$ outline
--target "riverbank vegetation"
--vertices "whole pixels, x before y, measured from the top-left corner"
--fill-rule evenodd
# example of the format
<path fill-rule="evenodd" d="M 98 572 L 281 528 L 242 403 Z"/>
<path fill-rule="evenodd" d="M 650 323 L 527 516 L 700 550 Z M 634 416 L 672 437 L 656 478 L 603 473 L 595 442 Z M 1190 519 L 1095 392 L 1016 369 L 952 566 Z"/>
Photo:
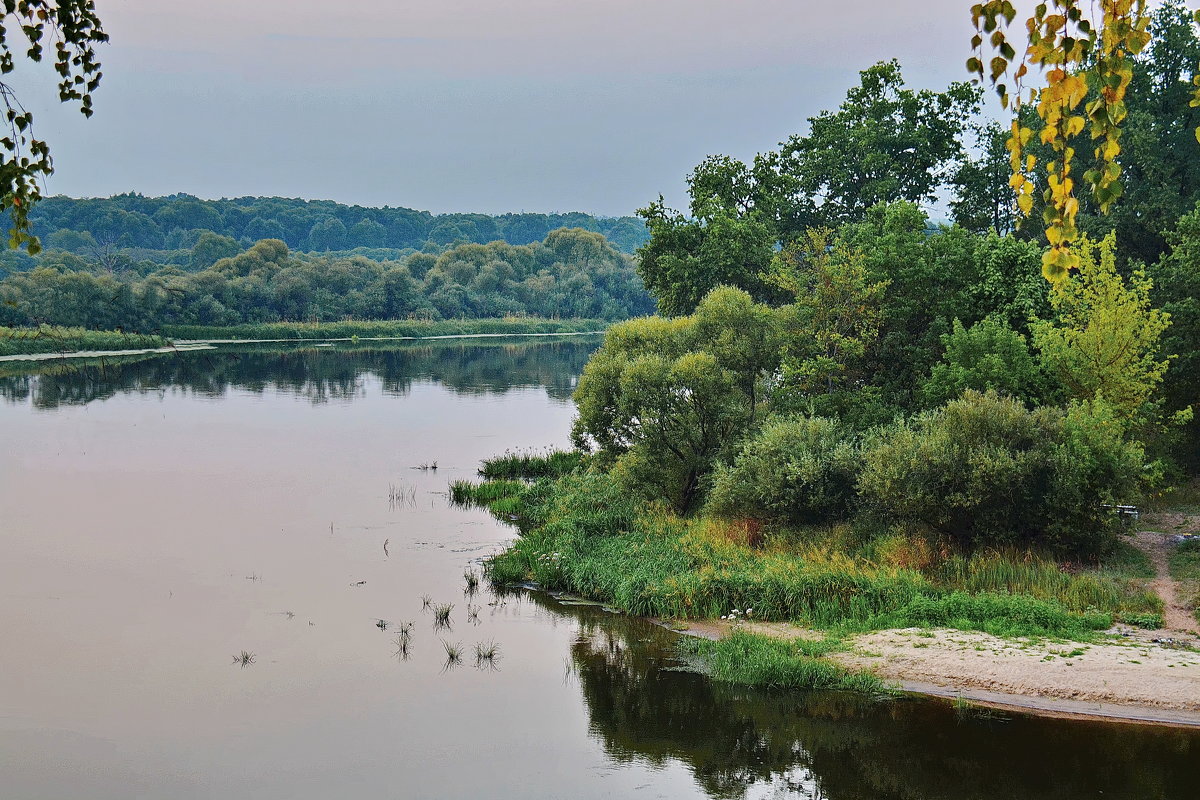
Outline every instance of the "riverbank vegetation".
<path fill-rule="evenodd" d="M 1198 432 L 1190 405 L 1200 394 L 1200 373 L 1194 365 L 1196 276 L 1200 273 L 1200 180 L 1191 177 L 1197 143 L 1167 147 L 1166 125 L 1192 131 L 1187 104 L 1159 105 L 1154 85 L 1173 91 L 1192 80 L 1179 55 L 1200 53 L 1195 25 L 1177 2 L 1155 12 L 1156 42 L 1142 57 L 1142 77 L 1130 89 L 1130 149 L 1178 166 L 1178 198 L 1157 199 L 1150 176 L 1129 170 L 1125 213 L 1107 218 L 1089 206 L 1079 216 L 1086 235 L 1072 248 L 1079 265 L 1051 282 L 1044 276 L 1041 231 L 1015 225 L 1002 194 L 987 194 L 986 176 L 1008 178 L 1007 157 L 989 148 L 974 162 L 961 141 L 979 94 L 959 84 L 942 93 L 910 91 L 894 62 L 870 68 L 839 110 L 812 119 L 811 131 L 748 163 L 709 157 L 690 176 L 691 213 L 678 214 L 655 202 L 643 211 L 652 235 L 638 266 L 663 315 L 614 324 L 579 378 L 572 438 L 580 465 L 564 476 L 481 470 L 505 481 L 456 487 L 456 498 L 487 505 L 522 531 L 519 539 L 488 563 L 490 577 L 501 584 L 528 581 L 592 598 L 631 613 L 687 619 L 743 614 L 837 632 L 923 626 L 1086 639 L 1118 622 L 1150 628 L 1162 625 L 1163 602 L 1148 586 L 1155 571 L 1126 540 L 1115 506 L 1149 501 L 1195 473 Z M 729 647 L 730 674 L 771 683 L 782 673 L 739 642 Z M 957 193 L 956 225 L 934 225 L 918 207 L 941 186 Z M 896 154 L 907 141 L 920 142 L 918 157 L 905 161 Z M 965 159 L 957 172 L 938 167 L 950 157 Z M 879 166 L 879 174 L 859 175 L 867 162 Z"/>
<path fill-rule="evenodd" d="M 417 338 L 468 336 L 520 336 L 524 335 L 598 333 L 609 327 L 610 322 L 593 319 L 548 319 L 532 317 L 507 317 L 496 319 L 406 320 L 353 320 L 322 322 L 279 322 L 222 326 L 178 325 L 166 326 L 162 332 L 176 340 L 216 340 L 225 339 L 266 340 L 303 340 Z"/>
<path fill-rule="evenodd" d="M 100 331 L 58 326 L 43 325 L 30 328 L 12 328 L 0 326 L 0 356 L 26 354 L 96 351 L 136 350 L 165 347 L 171 343 L 163 336 L 128 333 L 120 331 Z"/>
<path fill-rule="evenodd" d="M 433 321 L 517 317 L 619 320 L 652 312 L 655 305 L 644 289 L 631 258 L 615 249 L 602 235 L 580 229 L 561 229 L 532 244 L 460 244 L 438 254 L 418 252 L 376 260 L 367 256 L 294 253 L 281 239 L 263 239 L 243 250 L 235 241 L 229 248 L 200 257 L 189 268 L 149 261 L 117 269 L 66 251 L 48 251 L 32 269 L 12 273 L 0 281 L 0 325 L 25 326 L 47 323 L 90 328 L 158 332 L 173 326 L 223 327 L 272 323 L 353 320 Z"/>

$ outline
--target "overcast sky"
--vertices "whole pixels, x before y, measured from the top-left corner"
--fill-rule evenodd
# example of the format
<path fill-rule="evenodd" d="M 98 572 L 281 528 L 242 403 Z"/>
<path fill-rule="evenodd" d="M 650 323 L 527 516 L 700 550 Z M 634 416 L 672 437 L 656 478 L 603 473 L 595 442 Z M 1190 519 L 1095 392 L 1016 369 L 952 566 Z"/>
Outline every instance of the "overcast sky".
<path fill-rule="evenodd" d="M 609 215 L 627 214 L 662 193 L 677 206 L 685 202 L 684 177 L 706 154 L 725 153 L 747 158 L 806 128 L 806 118 L 838 104 L 860 70 L 881 59 L 900 58 L 910 86 L 940 89 L 964 76 L 971 27 L 965 0 L 423 0 L 351 0 L 337 3 L 297 0 L 97 0 L 111 43 L 102 48 L 103 80 L 90 121 L 48 100 L 49 70 L 22 70 L 15 84 L 35 116 L 37 134 L 51 143 L 57 171 L 47 184 L 48 192 L 91 197 L 132 190 L 151 195 L 187 192 L 206 198 L 273 195 L 447 211 L 581 211 Z"/>

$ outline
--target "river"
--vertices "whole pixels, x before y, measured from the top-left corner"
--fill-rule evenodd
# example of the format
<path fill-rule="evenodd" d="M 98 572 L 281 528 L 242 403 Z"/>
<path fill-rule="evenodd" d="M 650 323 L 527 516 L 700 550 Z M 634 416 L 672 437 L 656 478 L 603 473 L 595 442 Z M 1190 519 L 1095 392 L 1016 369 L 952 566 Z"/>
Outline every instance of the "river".
<path fill-rule="evenodd" d="M 240 347 L 74 365 L 7 366 L 0 379 L 0 791 L 4 798 L 405 798 L 972 798 L 1194 798 L 1200 795 L 1200 732 L 960 712 L 943 702 L 745 689 L 715 684 L 674 660 L 671 634 L 647 623 L 532 593 L 469 595 L 464 576 L 515 534 L 482 511 L 453 508 L 445 496 L 449 481 L 472 477 L 480 459 L 510 449 L 565 446 L 572 413 L 570 391 L 595 340 L 279 349 Z M 453 605 L 450 629 L 438 629 L 424 599 Z M 499 657 L 477 663 L 474 646 L 493 643 Z M 407 653 L 397 642 L 404 624 L 413 624 Z M 464 650 L 460 663 L 447 662 L 447 644 Z"/>

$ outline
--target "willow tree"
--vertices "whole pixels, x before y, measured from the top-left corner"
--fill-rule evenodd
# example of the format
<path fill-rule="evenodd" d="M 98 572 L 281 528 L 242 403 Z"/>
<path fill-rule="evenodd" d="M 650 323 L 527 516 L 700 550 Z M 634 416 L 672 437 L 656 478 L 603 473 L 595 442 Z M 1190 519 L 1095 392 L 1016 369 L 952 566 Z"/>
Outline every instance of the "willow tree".
<path fill-rule="evenodd" d="M 1039 3 L 1024 23 L 1025 32 L 1013 38 L 1008 32 L 1018 15 L 1013 1 L 991 0 L 970 6 L 976 32 L 971 42 L 975 52 L 966 65 L 978 80 L 991 82 L 1002 104 L 1015 112 L 1006 146 L 1010 156 L 1011 180 L 1019 209 L 1027 216 L 1033 209 L 1038 160 L 1027 148 L 1036 133 L 1020 112 L 1027 103 L 1035 108 L 1042 128 L 1037 136 L 1051 151 L 1044 165 L 1043 216 L 1049 248 L 1043 258 L 1043 274 L 1052 282 L 1061 281 L 1082 264 L 1072 246 L 1081 236 L 1075 222 L 1080 209 L 1077 184 L 1090 191 L 1097 208 L 1105 214 L 1123 193 L 1120 162 L 1122 127 L 1127 115 L 1125 96 L 1133 77 L 1135 57 L 1151 42 L 1151 17 L 1146 0 L 1055 0 Z M 1094 158 L 1091 168 L 1077 173 L 1076 142 L 1086 132 L 1091 140 Z M 1026 82 L 1034 72 L 1040 72 L 1045 85 L 1028 87 Z M 1197 76 L 1191 104 L 1200 107 L 1200 80 Z"/>

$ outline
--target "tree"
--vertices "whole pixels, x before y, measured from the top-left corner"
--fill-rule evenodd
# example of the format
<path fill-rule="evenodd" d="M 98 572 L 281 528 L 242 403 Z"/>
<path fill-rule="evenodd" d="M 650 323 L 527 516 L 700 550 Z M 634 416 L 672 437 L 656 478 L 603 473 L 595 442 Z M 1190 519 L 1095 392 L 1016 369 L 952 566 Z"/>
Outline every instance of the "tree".
<path fill-rule="evenodd" d="M 967 390 L 1000 392 L 1027 402 L 1036 399 L 1040 375 L 1025 337 L 1014 331 L 1002 320 L 988 318 L 966 329 L 956 318 L 952 333 L 942 336 L 945 353 L 941 362 L 934 366 L 922 389 L 926 404 L 933 407 L 958 398 Z"/>
<path fill-rule="evenodd" d="M 382 247 L 386 239 L 387 229 L 381 224 L 369 218 L 363 218 L 349 229 L 347 236 L 350 247 Z"/>
<path fill-rule="evenodd" d="M 960 140 L 968 116 L 977 110 L 981 92 L 967 83 L 954 83 L 944 92 L 906 89 L 898 61 L 877 63 L 860 74 L 860 85 L 851 89 L 837 112 L 823 112 L 810 120 L 811 132 L 806 136 L 792 136 L 779 151 L 784 173 L 796 176 L 800 192 L 817 204 L 822 223 L 829 225 L 860 219 L 871 206 L 903 200 L 919 202 L 932 200 L 935 189 L 950 177 L 950 169 L 963 152 Z"/>
<path fill-rule="evenodd" d="M 990 0 L 970 6 L 976 32 L 971 43 L 976 53 L 967 62 L 967 69 L 980 80 L 989 79 L 1004 106 L 1013 108 L 1014 118 L 1007 144 L 1010 155 L 1011 184 L 1017 194 L 1017 205 L 1026 216 L 1033 210 L 1035 192 L 1041 179 L 1042 217 L 1049 248 L 1043 257 L 1043 275 L 1052 282 L 1064 280 L 1082 262 L 1073 247 L 1081 236 L 1076 220 L 1082 206 L 1075 190 L 1077 182 L 1091 189 L 1091 198 L 1100 213 L 1107 213 L 1123 194 L 1121 155 L 1123 128 L 1129 112 L 1125 97 L 1134 78 L 1136 59 L 1153 39 L 1146 0 L 1104 0 L 1098 4 L 1075 0 L 1057 0 L 1039 3 L 1025 22 L 1026 33 L 1016 40 L 1023 49 L 1020 57 L 1006 30 L 1018 16 L 1011 0 Z M 1036 108 L 1039 132 L 1023 114 L 1025 80 L 1032 70 L 1040 70 L 1047 85 L 1029 90 L 1028 102 Z M 1076 139 L 1087 130 L 1095 159 L 1081 175 L 1076 176 Z M 1051 150 L 1047 159 L 1028 151 L 1035 135 Z M 1200 79 L 1193 78 L 1192 106 L 1200 106 Z M 1194 128 L 1196 138 L 1200 138 L 1200 127 Z"/>
<path fill-rule="evenodd" d="M 308 236 L 308 248 L 313 251 L 329 251 L 345 249 L 346 244 L 347 230 L 345 224 L 339 219 L 335 217 L 329 217 L 314 224 Z"/>
<path fill-rule="evenodd" d="M 237 241 L 229 237 L 219 235 L 210 231 L 201 233 L 192 249 L 191 262 L 193 269 L 199 270 L 208 268 L 223 258 L 229 258 L 241 252 L 241 248 Z"/>
<path fill-rule="evenodd" d="M 95 46 L 108 41 L 92 0 L 6 0 L 0 31 L 0 75 L 8 75 L 16 69 L 16 61 L 8 36 L 10 18 L 14 19 L 28 45 L 25 54 L 33 62 L 40 62 L 48 46 L 53 47 L 60 102 L 78 102 L 81 113 L 88 118 L 93 113 L 92 94 L 98 88 L 101 76 L 100 65 L 95 53 Z M 12 222 L 9 234 L 9 247 L 24 247 L 32 255 L 40 251 L 40 244 L 30 229 L 29 214 L 33 205 L 42 198 L 38 180 L 53 173 L 49 146 L 32 135 L 32 114 L 24 109 L 12 88 L 0 81 L 0 99 L 4 104 L 8 133 L 0 139 L 0 209 L 8 213 Z"/>
<path fill-rule="evenodd" d="M 1006 146 L 1007 135 L 998 123 L 991 122 L 976 128 L 976 141 L 977 157 L 965 157 L 949 179 L 955 190 L 955 199 L 949 203 L 955 223 L 976 233 L 991 231 L 1004 235 L 1013 231 L 1016 221 L 1015 210 L 1009 185 L 1010 174 Z"/>
<path fill-rule="evenodd" d="M 831 245 L 831 232 L 826 229 L 811 229 L 805 238 L 788 246 L 773 259 L 770 280 L 793 296 L 782 365 L 782 386 L 806 396 L 826 394 L 828 400 L 835 394 L 856 388 L 863 377 L 862 371 L 867 350 L 878 337 L 882 320 L 882 303 L 889 280 L 873 280 L 868 276 L 862 253 L 844 244 Z"/>
<path fill-rule="evenodd" d="M 775 252 L 803 235 L 808 228 L 862 220 L 875 205 L 905 201 L 928 201 L 946 180 L 963 150 L 960 140 L 967 115 L 976 108 L 980 92 L 967 84 L 953 84 L 944 92 L 906 89 L 897 62 L 879 63 L 861 73 L 861 85 L 850 90 L 839 110 L 810 118 L 811 134 L 788 138 L 778 151 L 757 155 L 750 165 L 726 156 L 709 156 L 689 176 L 690 212 L 687 216 L 665 206 L 661 198 L 637 213 L 645 220 L 651 239 L 639 249 L 639 271 L 648 290 L 658 301 L 661 314 L 689 314 L 704 295 L 718 284 L 744 288 L 759 302 L 785 302 L 788 297 L 763 279 Z"/>
<path fill-rule="evenodd" d="M 1150 294 L 1153 283 L 1143 270 L 1135 270 L 1127 282 L 1117 273 L 1115 261 L 1115 236 L 1110 235 L 1097 245 L 1084 238 L 1078 247 L 1081 271 L 1053 285 L 1050 297 L 1056 318 L 1033 325 L 1034 341 L 1048 375 L 1057 380 L 1071 399 L 1085 402 L 1101 396 L 1125 422 L 1151 415 L 1151 403 L 1169 363 L 1159 355 L 1161 337 L 1171 323 L 1169 315 L 1151 305 Z"/>
<path fill-rule="evenodd" d="M 770 227 L 753 212 L 740 215 L 715 206 L 707 208 L 702 216 L 690 219 L 666 207 L 661 198 L 638 212 L 645 220 L 652 237 L 639 251 L 638 271 L 647 289 L 657 300 L 659 312 L 668 315 L 683 315 L 691 313 L 703 297 L 716 286 L 725 285 L 745 289 L 758 301 L 770 297 L 770 290 L 761 277 L 770 264 L 775 237 Z"/>

